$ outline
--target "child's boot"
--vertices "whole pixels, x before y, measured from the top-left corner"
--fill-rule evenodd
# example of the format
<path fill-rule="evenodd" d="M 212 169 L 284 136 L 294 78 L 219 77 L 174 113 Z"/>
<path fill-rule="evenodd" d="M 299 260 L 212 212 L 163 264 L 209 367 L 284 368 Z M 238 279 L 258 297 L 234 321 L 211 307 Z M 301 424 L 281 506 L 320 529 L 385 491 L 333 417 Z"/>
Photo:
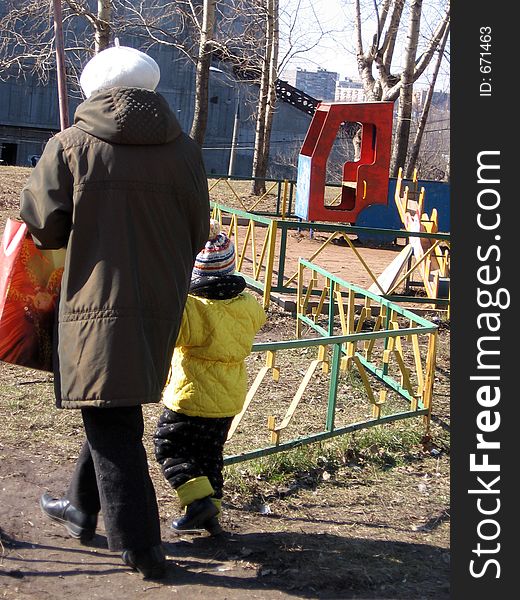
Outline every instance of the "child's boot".
<path fill-rule="evenodd" d="M 218 507 L 212 502 L 211 497 L 214 492 L 212 487 L 207 477 L 201 476 L 190 480 L 176 489 L 182 507 L 186 507 L 185 514 L 177 520 L 172 523 L 171 528 L 178 533 L 197 533 L 205 530 L 208 526 L 215 530 L 220 527 L 216 518 L 219 512 Z M 212 519 L 216 519 L 216 523 Z"/>
<path fill-rule="evenodd" d="M 216 506 L 218 511 L 216 515 L 207 521 L 204 527 L 212 536 L 218 535 L 223 533 L 223 530 L 219 522 L 218 518 L 221 513 L 221 508 L 222 500 L 219 498 L 211 497 L 212 503 Z"/>
<path fill-rule="evenodd" d="M 210 498 L 207 497 L 202 499 L 196 500 L 191 503 L 186 507 L 186 511 L 184 515 L 172 523 L 171 528 L 178 533 L 202 532 L 209 527 L 214 528 L 219 527 L 217 516 L 218 510 L 212 502 Z"/>

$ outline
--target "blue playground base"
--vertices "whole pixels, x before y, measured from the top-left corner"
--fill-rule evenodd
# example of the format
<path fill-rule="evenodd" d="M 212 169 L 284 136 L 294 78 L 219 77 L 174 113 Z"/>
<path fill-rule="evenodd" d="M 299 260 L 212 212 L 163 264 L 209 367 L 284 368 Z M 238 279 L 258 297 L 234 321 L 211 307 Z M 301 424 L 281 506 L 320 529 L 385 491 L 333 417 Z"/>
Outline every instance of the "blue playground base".
<path fill-rule="evenodd" d="M 394 229 L 402 229 L 403 227 L 394 198 L 397 180 L 396 178 L 390 178 L 388 189 L 388 206 L 374 205 L 369 206 L 358 215 L 355 225 L 362 227 Z M 450 183 L 427 180 L 418 180 L 419 191 L 424 186 L 425 194 L 424 212 L 430 215 L 434 207 L 438 210 L 438 232 L 450 233 Z M 394 235 L 376 234 L 358 234 L 359 241 L 364 242 L 381 243 L 393 241 Z"/>

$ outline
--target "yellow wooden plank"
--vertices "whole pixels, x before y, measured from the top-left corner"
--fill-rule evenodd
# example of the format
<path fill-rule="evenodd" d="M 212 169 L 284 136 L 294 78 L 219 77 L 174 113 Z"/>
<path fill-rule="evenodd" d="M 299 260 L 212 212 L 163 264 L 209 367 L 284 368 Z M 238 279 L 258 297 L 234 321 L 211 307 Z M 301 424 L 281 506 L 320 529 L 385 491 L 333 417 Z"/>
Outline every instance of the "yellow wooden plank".
<path fill-rule="evenodd" d="M 377 402 L 373 392 L 372 387 L 366 371 L 358 356 L 354 355 L 352 359 L 357 368 L 368 396 L 369 402 L 372 404 L 376 404 Z"/>
<path fill-rule="evenodd" d="M 428 413 L 424 419 L 427 429 L 430 423 L 432 403 L 436 358 L 437 336 L 437 331 L 429 334 L 427 355 L 426 362 L 426 373 L 424 389 L 422 398 L 424 407 L 428 409 Z"/>
<path fill-rule="evenodd" d="M 312 312 L 314 316 L 315 323 L 322 312 L 322 311 L 325 300 L 328 294 L 328 288 L 325 284 L 321 291 L 317 306 L 312 309 Z"/>
<path fill-rule="evenodd" d="M 393 337 L 395 345 L 395 346 L 398 352 L 403 356 L 403 350 L 401 336 L 399 336 Z M 390 323 L 390 329 L 397 331 L 399 330 L 399 325 L 397 321 L 398 320 L 392 320 Z"/>
<path fill-rule="evenodd" d="M 347 311 L 347 330 L 348 334 L 354 333 L 355 311 L 355 294 L 351 289 L 348 296 Z"/>
<path fill-rule="evenodd" d="M 281 210 L 281 216 L 282 220 L 285 220 L 286 216 L 286 209 L 288 193 L 288 180 L 284 179 Z"/>
<path fill-rule="evenodd" d="M 353 244 L 348 235 L 343 233 L 342 236 L 350 247 L 354 252 L 358 259 L 361 263 L 374 283 L 377 285 L 380 290 L 380 294 L 384 296 L 384 292 L 379 284 L 376 277 L 372 271 L 359 252 Z"/>
<path fill-rule="evenodd" d="M 356 324 L 355 332 L 358 333 L 362 332 L 364 323 L 367 318 L 368 312 L 366 307 L 363 307 L 360 312 L 357 325 Z"/>
<path fill-rule="evenodd" d="M 411 340 L 414 357 L 415 365 L 415 370 L 418 383 L 417 394 L 421 396 L 424 384 L 424 376 L 422 364 L 422 358 L 420 352 L 420 347 L 417 333 L 411 336 Z"/>
<path fill-rule="evenodd" d="M 246 207 L 246 211 L 250 212 L 254 210 L 254 209 L 260 202 L 263 199 L 268 195 L 269 195 L 272 190 L 278 185 L 278 181 L 275 181 L 255 202 L 247 209 Z"/>
<path fill-rule="evenodd" d="M 269 226 L 269 237 L 267 261 L 266 268 L 264 286 L 263 308 L 267 310 L 270 300 L 274 267 L 274 262 L 276 255 L 277 222 L 274 219 Z"/>
<path fill-rule="evenodd" d="M 322 372 L 324 373 L 328 373 L 329 371 L 329 367 L 328 350 L 327 346 L 319 346 L 318 351 L 318 360 L 322 361 Z"/>
<path fill-rule="evenodd" d="M 259 281 L 260 272 L 261 268 L 262 268 L 266 253 L 267 249 L 267 243 L 269 236 L 269 228 L 265 229 L 265 234 L 263 242 L 261 246 L 260 256 L 258 258 L 258 264 L 254 271 L 254 279 Z"/>
<path fill-rule="evenodd" d="M 218 184 L 218 183 L 222 181 L 222 179 L 220 178 L 218 179 L 216 179 L 215 182 L 208 186 L 208 191 L 212 191 Z"/>
<path fill-rule="evenodd" d="M 254 396 L 258 390 L 266 374 L 270 371 L 270 367 L 265 366 L 260 369 L 253 383 L 248 391 L 244 404 L 240 413 L 235 416 L 233 420 L 227 437 L 227 442 L 231 439 L 235 432 L 235 431 L 243 417 L 249 406 Z"/>
<path fill-rule="evenodd" d="M 290 405 L 280 425 L 275 428 L 278 433 L 287 427 L 304 393 L 306 388 L 312 377 L 317 366 L 321 364 L 322 361 L 318 360 L 311 361 L 311 363 L 295 395 L 292 400 Z"/>
<path fill-rule="evenodd" d="M 236 248 L 238 245 L 239 235 L 238 220 L 238 216 L 234 213 L 231 217 L 230 228 L 231 231 L 231 227 L 234 233 L 235 245 Z"/>
<path fill-rule="evenodd" d="M 336 289 L 335 293 L 336 297 L 336 302 L 338 307 L 338 311 L 340 319 L 342 334 L 344 335 L 348 335 L 347 329 L 347 325 L 343 300 L 341 290 Z"/>
<path fill-rule="evenodd" d="M 303 280 L 304 266 L 301 262 L 298 265 L 297 291 L 296 310 L 297 311 L 296 320 L 296 336 L 298 340 L 301 336 L 301 331 L 302 323 L 298 315 L 304 315 L 304 308 L 303 304 L 304 300 L 303 295 Z"/>
<path fill-rule="evenodd" d="M 308 284 L 307 289 L 307 290 L 303 299 L 302 314 L 306 314 L 309 303 L 314 286 L 316 281 L 314 277 L 311 277 Z"/>
<path fill-rule="evenodd" d="M 251 220 L 250 220 L 245 234 L 243 243 L 242 248 L 240 252 L 237 257 L 237 265 L 236 270 L 241 272 L 243 262 L 245 255 L 247 247 L 248 242 L 251 234 Z M 238 241 L 237 239 L 237 243 L 235 247 L 237 250 Z"/>
<path fill-rule="evenodd" d="M 219 181 L 224 181 L 235 197 L 241 205 L 243 209 L 247 212 L 249 212 L 246 205 L 243 202 L 239 195 L 238 195 L 233 187 L 227 179 L 222 179 Z"/>
<path fill-rule="evenodd" d="M 394 350 L 394 355 L 401 373 L 401 386 L 405 388 L 409 393 L 412 397 L 414 394 L 410 378 L 408 369 L 404 362 L 402 355 L 398 350 Z"/>
<path fill-rule="evenodd" d="M 367 360 L 371 360 L 372 353 L 376 340 L 375 338 L 370 340 L 365 341 L 364 353 Z M 383 322 L 383 315 L 380 313 L 376 319 L 376 322 L 373 331 L 376 332 L 380 330 Z"/>
<path fill-rule="evenodd" d="M 340 363 L 340 370 L 343 371 L 347 371 L 351 369 L 352 367 L 352 361 L 353 357 L 352 356 L 348 357 L 345 356 L 341 358 Z"/>
<path fill-rule="evenodd" d="M 251 257 L 252 261 L 253 273 L 256 273 L 257 258 L 256 245 L 256 232 L 255 221 L 251 219 L 250 221 L 251 233 Z"/>
<path fill-rule="evenodd" d="M 279 433 L 275 428 L 275 417 L 271 415 L 268 418 L 267 423 L 268 429 L 270 432 L 270 440 L 272 444 L 278 445 L 279 443 Z"/>

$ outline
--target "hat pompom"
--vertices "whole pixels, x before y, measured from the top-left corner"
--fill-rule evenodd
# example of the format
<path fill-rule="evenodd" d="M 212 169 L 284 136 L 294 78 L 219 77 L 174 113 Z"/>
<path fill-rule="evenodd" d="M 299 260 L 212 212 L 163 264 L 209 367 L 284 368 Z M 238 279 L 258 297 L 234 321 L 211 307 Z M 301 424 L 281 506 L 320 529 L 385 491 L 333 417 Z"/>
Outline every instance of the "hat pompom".
<path fill-rule="evenodd" d="M 213 219 L 210 219 L 210 223 L 209 234 L 208 239 L 211 241 L 216 239 L 217 237 L 221 232 L 220 224 L 217 220 Z"/>
<path fill-rule="evenodd" d="M 97 53 L 85 66 L 80 77 L 80 85 L 87 98 L 93 93 L 99 90 L 122 86 L 143 88 L 153 91 L 158 85 L 160 78 L 160 69 L 155 60 L 146 54 L 132 47 L 120 46 L 114 46 Z"/>

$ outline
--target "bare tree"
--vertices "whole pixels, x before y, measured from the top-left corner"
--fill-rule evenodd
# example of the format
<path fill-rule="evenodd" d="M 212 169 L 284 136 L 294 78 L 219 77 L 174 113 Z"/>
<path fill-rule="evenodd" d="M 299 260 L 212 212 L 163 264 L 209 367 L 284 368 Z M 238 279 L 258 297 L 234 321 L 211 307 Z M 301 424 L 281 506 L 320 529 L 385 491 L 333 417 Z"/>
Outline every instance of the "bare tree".
<path fill-rule="evenodd" d="M 428 90 L 428 92 L 416 132 L 413 144 L 410 151 L 405 173 L 407 178 L 411 178 L 416 167 L 417 160 L 428 118 L 435 86 L 442 61 L 444 56 L 444 52 L 449 34 L 449 25 L 446 29 L 438 50 L 438 55 Z"/>
<path fill-rule="evenodd" d="M 0 78 L 19 77 L 31 72 L 44 83 L 48 82 L 50 74 L 56 71 L 56 60 L 54 52 L 54 36 L 52 2 L 48 0 L 30 0 L 21 4 L 18 0 L 5 0 L 3 15 L 0 19 Z M 112 7 L 111 0 L 97 0 L 97 12 L 92 11 L 87 0 L 62 0 L 62 7 L 67 75 L 70 91 L 79 90 L 78 77 L 81 65 L 94 53 L 107 46 L 111 30 L 110 26 Z M 86 24 L 87 30 L 92 32 L 91 36 L 84 34 L 84 27 L 80 27 L 82 22 Z"/>
<path fill-rule="evenodd" d="M 112 0 L 97 0 L 97 12 L 95 13 L 91 10 L 86 0 L 63 0 L 65 5 L 69 7 L 71 13 L 84 18 L 90 25 L 94 33 L 94 48 L 93 53 L 96 54 L 102 50 L 108 48 L 110 40 L 111 26 Z"/>
<path fill-rule="evenodd" d="M 395 176 L 400 166 L 404 164 L 408 149 L 413 88 L 413 84 L 424 72 L 438 48 L 449 25 L 450 12 L 449 4 L 432 34 L 426 42 L 425 47 L 418 56 L 421 29 L 421 17 L 423 13 L 423 0 L 411 0 L 408 15 L 408 24 L 404 56 L 404 66 L 398 74 L 392 73 L 392 66 L 394 62 L 394 55 L 398 42 L 405 11 L 406 0 L 384 0 L 379 3 L 374 0 L 376 31 L 365 48 L 362 34 L 363 20 L 360 0 L 355 0 L 355 26 L 358 70 L 363 84 L 366 100 L 371 101 L 395 101 L 399 98 L 397 124 L 392 157 L 391 174 Z"/>
<path fill-rule="evenodd" d="M 17 77 L 29 71 L 39 74 L 42 80 L 47 80 L 50 68 L 55 66 L 55 59 L 53 47 L 53 32 L 52 4 L 47 0 L 31 0 L 22 7 L 17 6 L 13 0 L 8 0 L 3 7 L 3 12 L 0 22 L 0 77 L 4 80 L 10 77 Z"/>
<path fill-rule="evenodd" d="M 195 99 L 194 116 L 190 133 L 191 137 L 202 146 L 204 139 L 207 125 L 208 111 L 208 100 L 209 70 L 213 48 L 213 41 L 215 25 L 215 18 L 216 0 L 204 0 L 202 19 L 200 24 L 199 47 L 196 63 Z"/>
<path fill-rule="evenodd" d="M 111 0 L 98 0 L 97 21 L 94 27 L 95 33 L 95 52 L 97 53 L 109 47 L 111 26 L 111 15 L 112 9 Z"/>
<path fill-rule="evenodd" d="M 279 0 L 271 0 L 269 8 L 272 18 L 271 52 L 268 70 L 269 89 L 267 100 L 265 116 L 265 127 L 262 162 L 263 168 L 259 173 L 263 176 L 266 174 L 269 160 L 270 144 L 273 120 L 276 102 L 276 82 L 278 78 L 279 35 Z M 265 188 L 262 192 L 264 194 Z"/>
<path fill-rule="evenodd" d="M 172 46 L 195 65 L 196 79 L 194 92 L 195 110 L 190 134 L 202 145 L 207 124 L 209 68 L 213 59 L 228 67 L 238 80 L 243 79 L 260 86 L 256 116 L 256 136 L 253 174 L 260 182 L 257 192 L 263 191 L 261 179 L 266 177 L 273 117 L 276 107 L 276 82 L 278 74 L 288 60 L 313 48 L 327 32 L 318 27 L 317 36 L 302 36 L 295 26 L 300 8 L 305 1 L 312 8 L 312 0 L 297 0 L 295 9 L 290 14 L 281 59 L 279 48 L 279 0 L 157 0 L 96 0 L 96 11 L 93 6 L 93 0 L 62 0 L 66 63 L 69 92 L 79 93 L 78 83 L 81 66 L 95 53 L 108 45 L 111 37 L 130 34 L 141 40 L 140 48 L 145 49 L 158 44 Z M 28 0 L 19 8 L 20 0 L 4 0 L 7 5 L 0 20 L 0 77 L 19 76 L 26 72 L 34 73 L 45 83 L 55 68 L 52 23 L 49 0 Z"/>
<path fill-rule="evenodd" d="M 256 121 L 252 176 L 255 178 L 252 185 L 252 193 L 258 195 L 265 192 L 265 182 L 260 179 L 266 175 L 272 115 L 276 98 L 275 85 L 278 54 L 278 2 L 274 0 L 262 0 L 261 5 L 265 21 L 264 52 L 261 58 L 261 76 Z"/>
<path fill-rule="evenodd" d="M 405 64 L 401 74 L 400 82 L 401 86 L 398 101 L 398 109 L 396 129 L 391 162 L 392 166 L 392 171 L 395 177 L 399 166 L 404 166 L 407 154 L 411 122 L 415 60 L 418 46 L 421 18 L 423 0 L 411 0 L 411 6 L 408 30 L 406 38 L 405 57 Z"/>
<path fill-rule="evenodd" d="M 228 64 L 236 72 L 248 72 L 248 80 L 257 63 L 255 57 L 258 38 L 251 34 L 257 19 L 253 6 L 254 0 L 204 0 L 197 2 L 190 0 L 179 0 L 172 2 L 165 0 L 152 0 L 136 3 L 131 0 L 112 0 L 125 9 L 125 28 L 142 37 L 144 46 L 165 45 L 175 48 L 195 66 L 194 113 L 190 134 L 199 144 L 203 145 L 208 119 L 208 95 L 210 67 L 214 59 Z"/>
<path fill-rule="evenodd" d="M 54 21 L 55 43 L 57 82 L 59 107 L 60 121 L 60 125 L 61 131 L 69 126 L 69 116 L 68 99 L 66 77 L 65 59 L 63 33 L 63 26 L 61 4 L 61 0 L 52 0 L 53 4 L 53 15 Z"/>
<path fill-rule="evenodd" d="M 312 10 L 313 18 L 312 23 L 306 23 L 307 27 L 314 27 L 314 32 L 310 36 L 308 29 L 300 30 L 296 27 L 298 21 L 301 17 L 304 4 L 303 0 L 298 0 L 293 5 L 292 12 L 284 5 L 283 15 L 287 19 L 284 23 L 284 49 L 280 52 L 281 36 L 281 9 L 279 0 L 257 0 L 258 12 L 263 20 L 259 27 L 263 44 L 259 45 L 263 51 L 256 55 L 258 70 L 261 74 L 256 119 L 254 152 L 252 176 L 255 178 L 253 182 L 251 192 L 257 196 L 265 192 L 265 178 L 268 170 L 272 127 L 277 102 L 276 91 L 276 84 L 279 75 L 290 60 L 300 55 L 304 55 L 317 46 L 322 39 L 331 34 L 332 30 L 324 30 L 321 26 L 319 19 L 312 6 L 312 1 L 304 5 Z"/>

